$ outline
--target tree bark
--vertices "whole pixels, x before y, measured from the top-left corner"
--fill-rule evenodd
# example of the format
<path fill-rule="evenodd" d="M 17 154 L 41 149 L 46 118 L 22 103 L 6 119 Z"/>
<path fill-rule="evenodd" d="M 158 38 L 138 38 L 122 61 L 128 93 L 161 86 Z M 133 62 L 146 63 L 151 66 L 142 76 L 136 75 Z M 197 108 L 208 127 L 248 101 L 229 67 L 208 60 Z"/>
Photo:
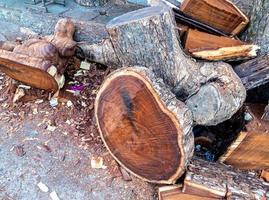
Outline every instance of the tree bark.
<path fill-rule="evenodd" d="M 225 199 L 260 200 L 269 198 L 268 185 L 254 175 L 250 173 L 240 171 L 228 166 L 218 163 L 212 163 L 204 161 L 200 159 L 194 158 L 188 168 L 184 182 L 183 193 L 194 194 L 201 196 L 220 199 Z"/>
<path fill-rule="evenodd" d="M 250 16 L 250 25 L 245 35 L 244 34 L 244 39 L 260 46 L 261 48 L 260 55 L 265 55 L 263 54 L 269 53 L 269 14 L 268 16 L 269 10 L 269 0 L 254 0 L 253 4 L 252 5 L 252 10 Z"/>
<path fill-rule="evenodd" d="M 265 55 L 246 62 L 235 67 L 234 69 L 237 74 L 241 79 L 242 82 L 245 86 L 247 90 L 250 90 L 258 87 L 259 86 L 267 84 L 269 81 L 269 55 Z"/>
<path fill-rule="evenodd" d="M 107 24 L 107 30 L 110 36 L 110 40 L 108 39 L 104 42 L 105 46 L 100 49 L 101 44 L 98 45 L 82 47 L 86 52 L 90 52 L 88 59 L 105 64 L 112 65 L 117 68 L 125 66 L 133 66 L 137 65 L 146 67 L 152 70 L 159 77 L 161 77 L 179 99 L 185 101 L 193 113 L 195 123 L 205 125 L 215 125 L 230 118 L 241 106 L 245 100 L 246 94 L 245 90 L 240 80 L 234 72 L 230 65 L 221 62 L 211 63 L 205 63 L 197 62 L 185 55 L 180 46 L 173 13 L 171 9 L 165 6 L 150 7 L 131 12 L 114 19 Z"/>
<path fill-rule="evenodd" d="M 194 146 L 194 141 L 192 133 L 192 118 L 191 113 L 185 104 L 176 99 L 176 98 L 165 85 L 161 79 L 156 77 L 151 70 L 143 67 L 133 67 L 120 69 L 112 73 L 105 81 L 102 85 L 95 101 L 95 114 L 99 130 L 103 141 L 114 158 L 125 168 L 133 174 L 149 182 L 170 184 L 173 183 L 183 174 L 188 163 L 193 154 Z"/>

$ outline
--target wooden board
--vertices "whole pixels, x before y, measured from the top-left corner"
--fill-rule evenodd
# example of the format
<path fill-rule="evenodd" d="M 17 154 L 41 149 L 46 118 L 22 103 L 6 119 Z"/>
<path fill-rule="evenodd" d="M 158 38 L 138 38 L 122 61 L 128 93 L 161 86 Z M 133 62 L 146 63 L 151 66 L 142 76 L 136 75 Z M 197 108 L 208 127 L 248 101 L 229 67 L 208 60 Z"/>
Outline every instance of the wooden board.
<path fill-rule="evenodd" d="M 264 169 L 269 168 L 269 150 L 268 146 L 269 142 L 269 122 L 261 119 L 264 109 L 265 105 L 253 104 L 248 104 L 248 110 L 254 119 L 246 126 L 246 131 L 241 132 L 238 137 L 229 148 L 225 154 L 220 158 L 220 161 L 230 165 L 232 165 L 238 168 L 245 169 Z"/>
<path fill-rule="evenodd" d="M 114 158 L 131 173 L 147 181 L 159 183 L 173 183 L 184 173 L 185 167 L 193 153 L 194 143 L 193 137 L 191 131 L 191 123 L 192 125 L 191 113 L 184 104 L 176 100 L 168 89 L 159 81 L 155 78 L 151 71 L 145 68 L 133 68 L 125 68 L 117 71 L 112 74 L 106 79 L 97 95 L 95 106 L 95 111 L 99 129 L 102 138 L 106 146 Z"/>
<path fill-rule="evenodd" d="M 216 61 L 217 60 L 237 60 L 249 58 L 254 57 L 257 55 L 258 46 L 245 43 L 239 40 L 237 40 L 227 37 L 214 35 L 199 31 L 193 29 L 189 29 L 186 35 L 185 42 L 185 49 L 193 56 L 199 58 Z"/>
<path fill-rule="evenodd" d="M 245 14 L 244 14 L 233 4 L 227 0 L 186 0 L 181 4 L 181 9 L 184 13 L 193 18 L 211 26 L 215 28 L 228 34 L 235 35 L 242 31 L 248 23 L 249 21 Z"/>

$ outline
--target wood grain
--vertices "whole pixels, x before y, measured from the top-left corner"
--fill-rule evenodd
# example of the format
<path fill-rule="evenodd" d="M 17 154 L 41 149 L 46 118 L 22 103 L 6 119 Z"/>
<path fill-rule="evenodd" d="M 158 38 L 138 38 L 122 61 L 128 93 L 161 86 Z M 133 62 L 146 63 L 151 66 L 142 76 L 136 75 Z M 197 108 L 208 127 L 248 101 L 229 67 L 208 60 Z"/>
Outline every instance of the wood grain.
<path fill-rule="evenodd" d="M 180 8 L 183 12 L 191 17 L 211 26 L 228 34 L 235 35 L 242 31 L 243 28 L 247 25 L 249 21 L 245 14 L 244 14 L 233 4 L 229 1 L 225 0 L 185 0 Z"/>
<path fill-rule="evenodd" d="M 41 89 L 48 90 L 54 92 L 58 91 L 58 85 L 54 78 L 51 76 L 46 72 L 40 69 L 29 66 L 4 58 L 0 58 L 0 70 L 12 78 L 30 86 Z"/>
<path fill-rule="evenodd" d="M 184 171 L 185 166 L 190 156 L 192 155 L 194 142 L 191 132 L 191 122 L 190 113 L 185 105 L 176 103 L 177 99 L 169 99 L 170 103 L 174 101 L 178 114 L 174 114 L 171 110 L 175 109 L 171 105 L 167 107 L 161 99 L 164 97 L 157 93 L 154 87 L 162 88 L 162 92 L 167 91 L 165 99 L 170 95 L 168 91 L 155 82 L 153 87 L 143 74 L 137 73 L 135 69 L 131 69 L 116 72 L 106 80 L 100 90 L 96 99 L 96 116 L 102 138 L 114 158 L 129 171 L 143 179 L 151 182 L 168 183 L 174 182 Z M 177 119 L 180 114 L 181 118 Z"/>

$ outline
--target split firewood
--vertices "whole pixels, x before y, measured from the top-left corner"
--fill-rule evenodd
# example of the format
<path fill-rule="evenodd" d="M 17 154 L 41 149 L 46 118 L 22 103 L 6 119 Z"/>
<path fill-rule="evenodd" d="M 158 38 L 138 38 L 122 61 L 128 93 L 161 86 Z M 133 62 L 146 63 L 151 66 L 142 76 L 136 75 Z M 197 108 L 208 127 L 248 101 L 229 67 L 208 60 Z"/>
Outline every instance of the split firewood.
<path fill-rule="evenodd" d="M 236 167 L 236 168 L 247 169 L 264 169 L 269 168 L 269 151 L 268 147 L 269 141 L 269 125 L 268 121 L 261 119 L 264 111 L 265 105 L 251 104 L 247 104 L 247 112 L 252 116 L 253 120 L 246 125 L 246 131 L 242 131 L 234 142 L 230 146 L 227 151 L 220 159 L 220 161 Z"/>
<path fill-rule="evenodd" d="M 193 56 L 199 58 L 215 61 L 222 60 L 239 60 L 251 58 L 257 56 L 257 52 L 256 51 L 260 48 L 256 45 L 253 45 L 242 42 L 243 41 L 233 39 L 228 37 L 218 36 L 206 33 L 191 29 L 189 29 L 186 35 L 185 45 L 185 49 Z"/>
<path fill-rule="evenodd" d="M 244 35 L 244 40 L 253 42 L 261 47 L 260 55 L 264 55 L 268 53 L 269 53 L 269 19 L 268 15 L 269 11 L 269 0 L 251 0 L 254 2 L 250 5 L 252 6 L 252 10 L 250 14 L 251 21 L 249 27 Z"/>
<path fill-rule="evenodd" d="M 183 192 L 189 194 L 201 196 L 206 198 L 225 199 L 260 200 L 269 198 L 268 184 L 263 181 L 259 179 L 255 173 L 244 172 L 235 169 L 230 166 L 227 166 L 219 163 L 207 162 L 198 158 L 194 158 L 188 168 L 184 181 Z"/>
<path fill-rule="evenodd" d="M 249 21 L 246 15 L 237 8 L 234 4 L 227 0 L 185 0 L 180 7 L 181 11 L 187 15 L 195 19 L 211 26 L 226 33 L 234 36 L 239 33 L 245 28 Z"/>
<path fill-rule="evenodd" d="M 265 55 L 246 62 L 235 67 L 234 69 L 237 74 L 241 79 L 247 90 L 250 90 L 258 87 L 259 86 L 267 84 L 269 81 L 269 55 Z"/>
<path fill-rule="evenodd" d="M 96 98 L 95 105 L 95 115 L 101 136 L 106 146 L 112 155 L 127 171 L 140 178 L 149 182 L 170 184 L 175 182 L 184 172 L 185 168 L 193 154 L 194 144 L 192 131 L 192 118 L 191 113 L 185 104 L 176 99 L 160 78 L 157 78 L 151 70 L 143 67 L 131 67 L 117 70 L 107 77 L 100 89 Z"/>
<path fill-rule="evenodd" d="M 240 80 L 234 72 L 230 65 L 219 62 L 214 63 L 204 62 L 196 62 L 185 55 L 178 41 L 179 37 L 175 27 L 175 21 L 172 10 L 165 6 L 158 6 L 154 7 L 148 7 L 125 14 L 114 19 L 107 24 L 107 30 L 111 38 L 106 40 L 99 44 L 79 46 L 83 49 L 89 60 L 118 68 L 125 66 L 144 66 L 151 69 L 157 76 L 163 78 L 164 82 L 169 86 L 178 99 L 186 102 L 193 114 L 195 123 L 206 125 L 215 125 L 230 118 L 242 105 L 246 96 L 246 92 Z"/>
<path fill-rule="evenodd" d="M 169 186 L 163 186 L 158 188 L 158 194 L 159 200 L 217 200 L 217 198 L 212 198 L 200 196 L 194 195 L 196 194 L 191 194 L 183 193 L 182 190 L 183 187 L 180 185 L 173 185 Z"/>

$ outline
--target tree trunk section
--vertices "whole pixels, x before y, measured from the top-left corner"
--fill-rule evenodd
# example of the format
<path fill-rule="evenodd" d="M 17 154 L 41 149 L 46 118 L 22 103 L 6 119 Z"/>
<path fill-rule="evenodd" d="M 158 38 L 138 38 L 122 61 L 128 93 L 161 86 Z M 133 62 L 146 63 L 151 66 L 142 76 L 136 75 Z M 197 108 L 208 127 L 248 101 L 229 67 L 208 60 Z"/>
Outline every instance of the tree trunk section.
<path fill-rule="evenodd" d="M 143 66 L 149 68 L 169 86 L 178 99 L 186 102 L 193 114 L 195 123 L 205 125 L 215 125 L 230 118 L 241 106 L 245 100 L 246 92 L 240 80 L 234 72 L 230 65 L 221 62 L 211 63 L 199 63 L 184 54 L 180 46 L 173 13 L 171 9 L 165 6 L 159 6 L 155 7 L 149 7 L 128 13 L 114 19 L 108 23 L 107 28 L 112 43 L 108 46 L 109 40 L 105 42 L 106 46 L 100 51 L 100 44 L 97 49 L 92 46 L 87 48 L 90 53 L 90 60 L 105 64 L 109 63 L 117 68 L 127 66 Z"/>
<path fill-rule="evenodd" d="M 260 46 L 261 48 L 260 54 L 263 55 L 267 53 L 269 53 L 269 14 L 268 16 L 269 10 L 269 0 L 254 0 L 252 7 L 253 7 L 252 11 L 250 15 L 250 25 L 248 29 L 247 28 L 247 32 L 244 36 L 244 39 Z"/>
<path fill-rule="evenodd" d="M 233 168 L 219 163 L 207 162 L 200 159 L 194 158 L 188 168 L 184 182 L 183 193 L 193 194 L 209 198 L 224 199 L 257 200 L 267 199 L 269 196 L 268 185 L 253 174 L 245 172 L 240 171 Z"/>
<path fill-rule="evenodd" d="M 192 118 L 190 110 L 171 93 L 166 87 L 161 79 L 157 78 L 149 69 L 142 67 L 132 67 L 118 70 L 113 73 L 105 80 L 98 93 L 95 104 L 95 114 L 100 132 L 103 140 L 106 146 L 115 159 L 131 173 L 149 182 L 170 184 L 175 182 L 184 172 L 185 168 L 193 154 L 194 146 L 194 141 L 192 133 Z"/>

